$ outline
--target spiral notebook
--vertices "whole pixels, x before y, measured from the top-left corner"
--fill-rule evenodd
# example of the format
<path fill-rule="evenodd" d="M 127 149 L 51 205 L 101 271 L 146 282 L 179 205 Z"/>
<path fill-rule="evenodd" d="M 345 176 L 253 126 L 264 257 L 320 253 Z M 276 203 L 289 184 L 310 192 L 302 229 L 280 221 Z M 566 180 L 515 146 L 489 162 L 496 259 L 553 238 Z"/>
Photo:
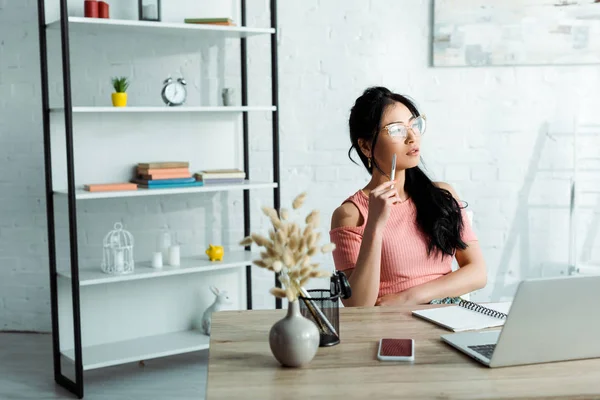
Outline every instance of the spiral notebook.
<path fill-rule="evenodd" d="M 502 326 L 504 323 L 510 308 L 512 302 L 488 303 L 483 305 L 464 300 L 457 304 L 449 306 L 420 310 L 415 310 L 411 313 L 416 316 L 455 332 L 484 329 Z"/>

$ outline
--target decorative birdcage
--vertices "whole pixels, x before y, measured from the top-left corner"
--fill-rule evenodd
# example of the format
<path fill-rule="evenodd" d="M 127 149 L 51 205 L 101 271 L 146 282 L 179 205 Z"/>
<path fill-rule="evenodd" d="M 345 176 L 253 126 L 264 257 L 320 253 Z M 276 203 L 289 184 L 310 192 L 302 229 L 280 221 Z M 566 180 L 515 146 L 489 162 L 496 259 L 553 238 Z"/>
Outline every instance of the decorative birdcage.
<path fill-rule="evenodd" d="M 133 250 L 134 242 L 132 234 L 124 229 L 121 223 L 118 222 L 114 224 L 114 230 L 110 231 L 105 237 L 103 241 L 103 260 L 101 266 L 102 272 L 109 274 L 123 274 L 132 273 L 134 269 Z"/>

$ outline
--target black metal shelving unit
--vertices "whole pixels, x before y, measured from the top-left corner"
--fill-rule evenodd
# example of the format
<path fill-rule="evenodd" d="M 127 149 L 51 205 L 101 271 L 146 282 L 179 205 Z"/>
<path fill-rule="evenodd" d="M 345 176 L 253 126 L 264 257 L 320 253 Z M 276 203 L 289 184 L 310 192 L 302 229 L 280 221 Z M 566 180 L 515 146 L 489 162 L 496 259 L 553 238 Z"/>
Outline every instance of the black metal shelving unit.
<path fill-rule="evenodd" d="M 70 262 L 74 350 L 74 361 L 75 380 L 68 377 L 62 372 L 61 359 L 58 305 L 58 281 L 56 253 L 55 220 L 55 196 L 52 179 L 52 164 L 50 120 L 47 32 L 45 0 L 38 0 L 38 15 L 41 83 L 46 196 L 50 286 L 52 321 L 54 378 L 56 382 L 81 399 L 84 395 L 84 383 L 81 328 L 79 266 L 77 242 L 77 202 L 75 186 L 75 174 L 73 136 L 73 108 L 72 103 L 69 36 L 68 0 L 59 0 L 60 15 L 61 59 L 64 99 L 65 136 L 66 141 L 68 222 L 70 246 Z M 270 0 L 270 18 L 271 26 L 275 31 L 270 37 L 272 104 L 275 108 L 272 112 L 273 181 L 276 185 L 273 189 L 273 202 L 276 209 L 280 209 L 279 125 L 278 73 L 277 50 L 277 0 Z M 240 37 L 241 82 L 241 106 L 248 106 L 248 84 L 247 37 Z M 243 149 L 243 165 L 248 179 L 250 178 L 249 131 L 248 111 L 242 111 Z M 249 189 L 239 189 L 243 190 L 244 234 L 249 235 L 251 231 L 250 216 L 250 196 Z M 252 309 L 252 266 L 247 264 L 245 271 L 246 277 L 246 297 L 247 309 Z M 246 27 L 246 0 L 240 0 L 241 20 L 241 27 Z M 282 308 L 281 299 L 276 299 L 276 308 Z M 276 278 L 275 285 L 280 286 Z"/>

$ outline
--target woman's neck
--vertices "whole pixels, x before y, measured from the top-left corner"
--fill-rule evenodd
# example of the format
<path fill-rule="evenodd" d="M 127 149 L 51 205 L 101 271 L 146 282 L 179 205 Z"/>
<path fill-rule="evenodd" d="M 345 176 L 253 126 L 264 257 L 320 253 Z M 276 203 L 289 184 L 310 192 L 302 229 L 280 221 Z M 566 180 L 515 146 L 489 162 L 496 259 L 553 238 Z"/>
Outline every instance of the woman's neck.
<path fill-rule="evenodd" d="M 384 183 L 389 181 L 389 177 L 383 174 L 375 168 L 373 171 L 372 177 L 370 181 L 363 190 L 368 196 L 373 189 Z M 394 182 L 395 182 L 394 187 L 398 192 L 400 200 L 405 200 L 408 196 L 404 189 L 405 179 L 405 170 L 396 171 Z"/>

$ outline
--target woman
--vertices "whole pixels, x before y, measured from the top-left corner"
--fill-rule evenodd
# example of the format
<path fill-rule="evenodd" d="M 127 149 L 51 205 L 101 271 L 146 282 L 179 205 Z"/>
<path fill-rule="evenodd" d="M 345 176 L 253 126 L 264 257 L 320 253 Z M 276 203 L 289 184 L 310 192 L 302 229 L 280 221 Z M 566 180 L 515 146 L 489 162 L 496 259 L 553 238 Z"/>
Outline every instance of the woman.
<path fill-rule="evenodd" d="M 333 213 L 331 224 L 330 239 L 337 245 L 333 255 L 336 268 L 345 272 L 352 288 L 352 297 L 344 301 L 344 306 L 381 306 L 445 302 L 486 285 L 486 267 L 480 248 L 456 192 L 447 183 L 433 183 L 418 166 L 420 141 L 425 129 L 425 119 L 409 99 L 382 87 L 368 88 L 355 102 L 349 120 L 351 149 L 356 150 L 363 164 L 372 177 L 366 186 L 347 199 Z M 396 154 L 395 180 L 391 181 L 392 156 Z M 451 265 L 454 256 L 461 267 L 452 273 Z"/>

